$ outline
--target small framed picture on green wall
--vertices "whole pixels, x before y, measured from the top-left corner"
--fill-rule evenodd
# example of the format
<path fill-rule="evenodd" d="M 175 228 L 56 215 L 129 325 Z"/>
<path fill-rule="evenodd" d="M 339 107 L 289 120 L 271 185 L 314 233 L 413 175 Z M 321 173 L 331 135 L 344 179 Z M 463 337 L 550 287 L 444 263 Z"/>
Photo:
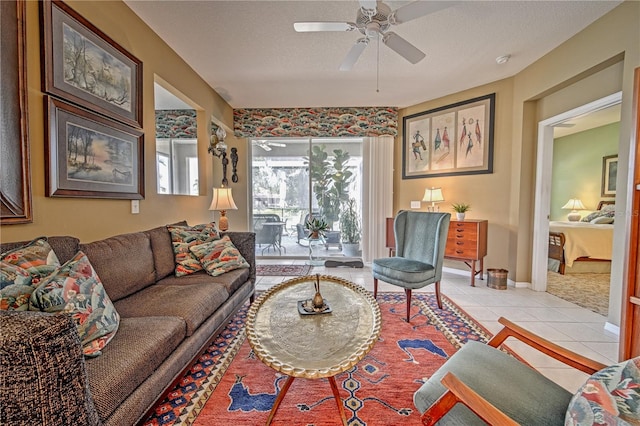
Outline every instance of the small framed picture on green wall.
<path fill-rule="evenodd" d="M 617 175 L 618 155 L 612 155 L 603 157 L 602 178 L 602 186 L 601 195 L 604 197 L 615 197 L 616 193 L 616 181 Z"/>

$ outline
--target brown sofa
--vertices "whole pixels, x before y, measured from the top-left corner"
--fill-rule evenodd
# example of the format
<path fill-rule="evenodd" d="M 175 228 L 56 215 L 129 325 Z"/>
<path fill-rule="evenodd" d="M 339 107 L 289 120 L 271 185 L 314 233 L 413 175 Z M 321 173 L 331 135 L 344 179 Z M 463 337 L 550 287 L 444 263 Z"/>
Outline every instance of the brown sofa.
<path fill-rule="evenodd" d="M 49 237 L 48 241 L 63 264 L 79 250 L 86 254 L 98 275 L 121 318 L 117 333 L 98 357 L 84 359 L 92 401 L 101 421 L 107 425 L 132 425 L 142 420 L 144 415 L 221 330 L 232 315 L 249 299 L 253 297 L 255 288 L 255 234 L 251 232 L 225 232 L 250 265 L 249 269 L 238 269 L 216 277 L 200 272 L 182 277 L 174 277 L 175 262 L 170 236 L 166 227 L 162 226 L 146 231 L 120 235 L 89 243 L 82 243 L 73 236 Z M 1 243 L 0 251 L 5 252 L 26 242 Z M 3 321 L 12 321 L 8 315 Z"/>

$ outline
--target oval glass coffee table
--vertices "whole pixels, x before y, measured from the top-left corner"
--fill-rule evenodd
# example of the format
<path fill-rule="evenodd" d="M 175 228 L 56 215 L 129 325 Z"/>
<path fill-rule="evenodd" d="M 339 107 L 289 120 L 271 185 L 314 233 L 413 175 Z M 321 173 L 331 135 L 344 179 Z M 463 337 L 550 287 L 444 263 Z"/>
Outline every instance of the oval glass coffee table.
<path fill-rule="evenodd" d="M 256 356 L 264 363 L 275 370 L 289 376 L 274 403 L 266 424 L 270 424 L 279 406 L 295 378 L 317 379 L 328 378 L 343 424 L 348 424 L 335 379 L 336 375 L 349 369 L 363 359 L 377 341 L 381 330 L 381 316 L 378 304 L 368 292 L 360 286 L 337 277 L 321 275 L 310 275 L 291 279 L 273 287 L 261 295 L 251 306 L 248 313 L 246 327 L 247 338 Z M 320 292 L 332 312 L 313 314 L 299 313 L 298 302 L 314 298 L 316 278 L 320 281 Z"/>

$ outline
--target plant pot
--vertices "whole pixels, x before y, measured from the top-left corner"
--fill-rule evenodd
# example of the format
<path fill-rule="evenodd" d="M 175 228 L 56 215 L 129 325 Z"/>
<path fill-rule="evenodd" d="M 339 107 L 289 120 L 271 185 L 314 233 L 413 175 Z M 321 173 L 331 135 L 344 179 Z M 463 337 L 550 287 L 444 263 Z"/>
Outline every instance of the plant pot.
<path fill-rule="evenodd" d="M 465 217 L 465 213 L 456 213 L 456 217 L 458 221 L 464 221 Z"/>
<path fill-rule="evenodd" d="M 347 243 L 343 242 L 342 245 L 342 250 L 343 254 L 347 257 L 357 257 L 359 254 L 359 243 Z"/>

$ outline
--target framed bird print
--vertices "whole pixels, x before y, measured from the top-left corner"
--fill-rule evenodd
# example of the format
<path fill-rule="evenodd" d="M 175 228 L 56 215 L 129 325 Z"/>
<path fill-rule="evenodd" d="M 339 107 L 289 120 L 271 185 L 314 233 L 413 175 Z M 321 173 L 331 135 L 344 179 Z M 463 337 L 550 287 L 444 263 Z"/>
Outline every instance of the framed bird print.
<path fill-rule="evenodd" d="M 493 138 L 495 107 L 495 93 L 403 117 L 403 179 L 493 173 Z"/>

